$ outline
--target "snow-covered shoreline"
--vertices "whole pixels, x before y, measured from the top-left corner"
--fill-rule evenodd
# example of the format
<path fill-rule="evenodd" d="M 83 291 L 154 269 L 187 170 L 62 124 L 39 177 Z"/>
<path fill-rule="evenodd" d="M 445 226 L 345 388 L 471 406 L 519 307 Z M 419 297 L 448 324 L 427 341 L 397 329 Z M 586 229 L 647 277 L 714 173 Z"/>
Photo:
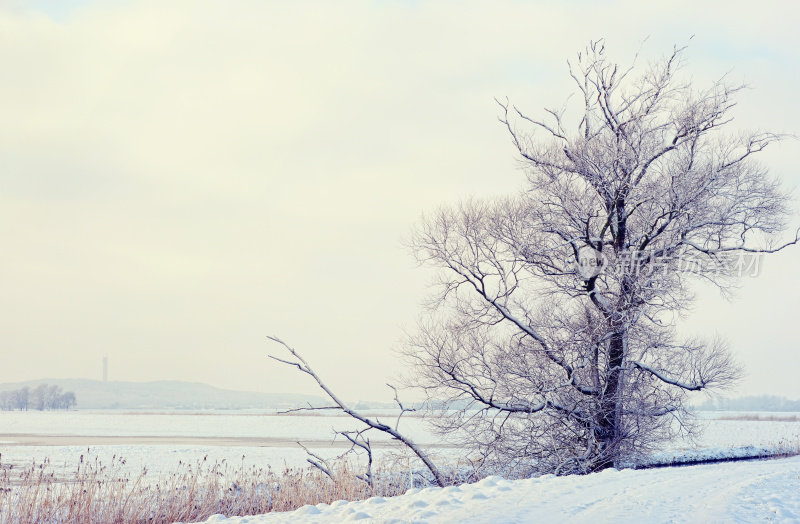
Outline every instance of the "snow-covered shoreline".
<path fill-rule="evenodd" d="M 131 475 L 145 467 L 154 475 L 173 472 L 179 462 L 192 463 L 207 457 L 209 461 L 224 461 L 234 464 L 280 467 L 305 467 L 306 454 L 295 442 L 299 440 L 324 456 L 333 457 L 343 452 L 342 442 L 332 442 L 332 428 L 342 429 L 356 426 L 349 417 L 308 415 L 264 416 L 251 412 L 212 411 L 192 413 L 138 413 L 127 410 L 103 411 L 0 413 L 2 463 L 20 466 L 48 459 L 53 466 L 64 471 L 72 471 L 82 455 L 96 456 L 106 464 L 114 457 L 124 457 Z M 643 465 L 683 463 L 698 460 L 780 454 L 800 447 L 800 423 L 763 420 L 729 420 L 727 412 L 702 412 L 697 415 L 705 430 L 697 442 L 676 441 L 650 457 Z M 421 418 L 407 418 L 402 425 L 420 444 L 429 448 L 445 463 L 456 450 L 442 448 L 440 438 L 430 433 Z M 384 447 L 388 442 L 380 435 L 375 435 L 378 455 L 394 454 L 394 450 Z M 35 445 L 24 442 L 42 441 Z"/>
<path fill-rule="evenodd" d="M 704 522 L 725 521 L 725 514 L 746 522 L 761 521 L 800 522 L 796 491 L 800 492 L 800 462 L 797 458 L 643 470 L 610 471 L 581 477 L 544 477 L 529 480 L 509 481 L 494 477 L 476 484 L 442 489 L 413 490 L 400 497 L 308 507 L 294 512 L 226 519 L 217 516 L 207 521 L 231 524 L 286 522 L 337 522 L 356 518 L 377 522 L 560 522 L 604 522 L 615 519 L 624 522 Z M 56 474 L 72 473 L 82 455 L 116 467 L 120 473 L 135 477 L 145 466 L 152 481 L 175 472 L 179 464 L 188 465 L 207 459 L 206 464 L 224 463 L 234 467 L 305 467 L 305 452 L 294 444 L 294 440 L 327 444 L 314 451 L 334 455 L 342 452 L 340 445 L 331 445 L 331 427 L 342 428 L 353 422 L 348 418 L 328 416 L 260 416 L 249 412 L 135 413 L 124 411 L 54 413 L 4 413 L 0 464 L 22 466 L 47 459 Z M 699 419 L 706 430 L 698 442 L 678 441 L 635 466 L 684 463 L 700 460 L 717 460 L 777 454 L 800 449 L 800 421 L 734 416 L 723 413 L 699 413 Z M 412 418 L 405 422 L 423 445 L 441 444 L 426 430 L 423 419 Z M 434 450 L 443 463 L 454 450 L 441 447 Z M 721 517 L 704 509 L 703 500 L 719 500 L 713 508 Z M 608 507 L 601 497 L 609 497 L 627 513 Z M 379 459 L 390 451 L 382 440 L 377 450 Z M 215 441 L 241 441 L 242 445 L 217 445 Z M 52 445 L 26 445 L 39 439 Z M 67 437 L 76 444 L 59 445 Z M 402 460 L 406 472 L 413 463 Z M 678 509 L 682 503 L 687 509 L 682 514 Z"/>
<path fill-rule="evenodd" d="M 422 522 L 459 523 L 491 523 L 568 522 L 572 524 L 605 522 L 626 523 L 702 523 L 755 522 L 800 523 L 800 457 L 765 461 L 742 462 L 644 470 L 608 470 L 590 475 L 558 477 L 552 476 L 510 481 L 497 477 L 490 477 L 474 484 L 442 488 L 413 489 L 400 496 L 349 502 L 344 501 L 303 507 L 291 512 L 232 518 L 216 515 L 206 520 L 207 524 L 301 524 L 356 521 L 388 523 Z"/>

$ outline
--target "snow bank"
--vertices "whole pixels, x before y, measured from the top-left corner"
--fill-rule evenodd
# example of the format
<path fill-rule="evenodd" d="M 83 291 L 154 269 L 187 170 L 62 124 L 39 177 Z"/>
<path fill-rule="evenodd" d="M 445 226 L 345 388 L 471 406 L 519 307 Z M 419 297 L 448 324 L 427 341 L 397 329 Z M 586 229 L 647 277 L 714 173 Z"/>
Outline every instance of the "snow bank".
<path fill-rule="evenodd" d="M 731 463 L 646 470 L 610 470 L 590 475 L 561 477 L 548 476 L 532 479 L 512 481 L 491 477 L 475 484 L 443 488 L 411 489 L 404 495 L 391 498 L 376 498 L 354 502 L 338 501 L 328 505 L 306 506 L 295 511 L 247 517 L 226 518 L 220 515 L 209 517 L 208 524 L 259 524 L 363 521 L 389 523 L 416 522 L 520 523 L 527 522 L 566 522 L 575 523 L 618 522 L 763 522 L 800 523 L 800 456 L 788 459 Z"/>

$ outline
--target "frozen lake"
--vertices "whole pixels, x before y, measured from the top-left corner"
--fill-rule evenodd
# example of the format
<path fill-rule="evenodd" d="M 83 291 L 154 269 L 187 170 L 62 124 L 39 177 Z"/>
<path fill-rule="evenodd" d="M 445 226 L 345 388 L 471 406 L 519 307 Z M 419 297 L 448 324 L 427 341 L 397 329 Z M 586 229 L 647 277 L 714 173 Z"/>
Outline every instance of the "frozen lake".
<path fill-rule="evenodd" d="M 238 440 L 244 445 L 275 445 L 281 442 L 308 441 L 330 441 L 333 429 L 344 430 L 358 428 L 360 424 L 347 416 L 332 414 L 298 414 L 282 415 L 270 412 L 238 411 L 131 411 L 99 410 L 60 412 L 52 411 L 0 412 L 0 440 L 21 444 L 33 444 L 42 441 L 88 444 L 106 443 L 116 439 L 123 441 L 168 440 L 189 442 L 202 440 L 227 441 L 233 446 Z M 401 425 L 411 436 L 430 445 L 439 439 L 425 429 L 422 419 L 405 414 Z M 396 414 L 386 411 L 367 413 L 385 423 L 395 424 Z M 389 440 L 386 436 L 375 431 L 375 440 Z"/>
<path fill-rule="evenodd" d="M 307 465 L 305 452 L 297 445 L 298 440 L 320 455 L 333 458 L 351 447 L 342 437 L 334 438 L 334 430 L 360 429 L 360 424 L 347 416 L 324 414 L 301 414 L 283 415 L 254 411 L 190 411 L 141 412 L 126 410 L 79 411 L 66 412 L 0 412 L 0 464 L 20 466 L 47 458 L 58 469 L 72 470 L 82 457 L 98 457 L 103 463 L 110 463 L 113 457 L 123 457 L 132 471 L 146 466 L 151 474 L 173 471 L 180 462 L 191 463 L 206 457 L 210 461 L 278 468 Z M 400 428 L 427 448 L 444 453 L 452 446 L 426 429 L 423 419 L 405 414 Z M 384 458 L 405 456 L 405 450 L 400 448 L 383 433 L 373 431 L 370 437 L 377 455 Z M 397 413 L 377 411 L 368 413 L 382 422 L 394 425 Z"/>
<path fill-rule="evenodd" d="M 305 465 L 306 453 L 295 444 L 298 440 L 323 456 L 334 457 L 350 447 L 341 438 L 333 440 L 333 429 L 343 430 L 361 427 L 356 421 L 342 415 L 304 414 L 282 415 L 255 411 L 149 412 L 103 411 L 42 412 L 0 412 L 0 464 L 20 466 L 48 458 L 54 466 L 70 471 L 84 457 L 97 457 L 105 463 L 111 462 L 112 457 L 124 457 L 128 468 L 134 471 L 146 466 L 151 474 L 173 471 L 180 463 L 192 463 L 205 457 L 212 462 L 225 460 L 230 464 L 278 468 Z M 743 413 L 705 412 L 699 415 L 706 429 L 697 443 L 676 442 L 659 456 L 678 456 L 693 449 L 730 448 L 749 446 L 771 449 L 800 444 L 800 415 L 793 413 L 757 414 L 762 417 L 789 418 L 794 420 L 742 420 L 756 417 Z M 427 429 L 423 418 L 405 415 L 400 428 L 441 458 L 456 455 L 459 451 Z M 371 437 L 380 458 L 407 456 L 383 434 L 374 431 Z M 385 410 L 369 414 L 385 423 L 394 423 L 395 414 Z"/>

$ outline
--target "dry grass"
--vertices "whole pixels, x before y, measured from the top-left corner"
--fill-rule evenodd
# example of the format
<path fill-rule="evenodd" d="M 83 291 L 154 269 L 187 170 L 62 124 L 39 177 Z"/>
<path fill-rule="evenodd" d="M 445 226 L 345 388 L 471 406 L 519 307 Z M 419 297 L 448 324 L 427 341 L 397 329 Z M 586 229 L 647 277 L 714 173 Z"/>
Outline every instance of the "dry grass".
<path fill-rule="evenodd" d="M 193 464 L 181 464 L 177 472 L 154 479 L 145 470 L 132 478 L 125 474 L 125 459 L 115 457 L 109 465 L 96 459 L 86 460 L 81 456 L 81 462 L 76 471 L 63 477 L 58 476 L 48 461 L 23 468 L 0 465 L 0 524 L 45 523 L 81 524 L 94 523 L 162 523 L 202 521 L 215 514 L 234 515 L 250 515 L 295 509 L 307 504 L 331 503 L 336 500 L 354 500 L 377 496 L 390 496 L 402 493 L 408 486 L 408 476 L 391 474 L 390 470 L 378 469 L 374 472 L 376 480 L 374 489 L 354 477 L 353 464 L 347 461 L 339 461 L 333 471 L 335 482 L 315 468 L 288 468 L 278 472 L 268 468 L 233 466 L 225 462 L 213 464 L 204 459 Z"/>
<path fill-rule="evenodd" d="M 779 416 L 777 415 L 764 415 L 744 414 L 742 415 L 727 415 L 718 417 L 716 420 L 746 421 L 782 422 L 800 422 L 800 418 L 796 415 Z"/>

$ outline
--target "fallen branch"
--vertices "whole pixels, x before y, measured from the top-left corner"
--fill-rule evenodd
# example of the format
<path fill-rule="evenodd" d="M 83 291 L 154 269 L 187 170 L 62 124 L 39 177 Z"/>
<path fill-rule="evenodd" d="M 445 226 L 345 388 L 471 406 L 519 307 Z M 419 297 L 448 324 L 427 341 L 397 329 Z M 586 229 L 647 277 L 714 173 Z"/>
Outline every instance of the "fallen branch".
<path fill-rule="evenodd" d="M 408 437 L 399 432 L 396 424 L 395 428 L 364 416 L 349 407 L 335 395 L 303 358 L 290 346 L 279 338 L 269 335 L 267 338 L 281 345 L 294 357 L 297 361 L 287 360 L 269 354 L 269 358 L 296 368 L 303 373 L 310 375 L 333 402 L 341 411 L 368 426 L 369 429 L 374 429 L 389 434 L 393 439 L 401 442 L 407 447 L 419 458 L 432 474 L 437 484 L 441 487 L 445 486 L 444 478 L 430 458 L 419 446 Z M 406 411 L 411 411 L 401 406 L 401 416 Z"/>

